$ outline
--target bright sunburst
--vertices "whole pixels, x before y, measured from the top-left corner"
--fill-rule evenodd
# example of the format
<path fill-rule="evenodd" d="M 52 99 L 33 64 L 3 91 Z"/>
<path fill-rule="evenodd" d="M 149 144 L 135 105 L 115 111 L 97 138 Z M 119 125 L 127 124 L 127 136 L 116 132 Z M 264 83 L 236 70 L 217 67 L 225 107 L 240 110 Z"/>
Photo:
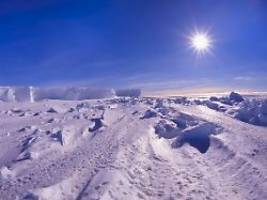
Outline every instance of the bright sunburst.
<path fill-rule="evenodd" d="M 206 33 L 204 33 L 198 32 L 194 34 L 189 38 L 190 40 L 190 47 L 193 48 L 196 53 L 201 54 L 202 54 L 209 51 L 212 45 L 212 41 L 209 35 Z"/>

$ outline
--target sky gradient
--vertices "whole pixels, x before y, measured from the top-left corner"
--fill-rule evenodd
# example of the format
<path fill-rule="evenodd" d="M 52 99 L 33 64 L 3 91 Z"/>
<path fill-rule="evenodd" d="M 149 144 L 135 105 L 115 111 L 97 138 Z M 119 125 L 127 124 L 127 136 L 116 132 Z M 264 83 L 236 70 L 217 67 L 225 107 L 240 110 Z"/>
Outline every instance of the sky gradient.
<path fill-rule="evenodd" d="M 195 91 L 199 89 L 222 90 L 243 90 L 266 91 L 267 81 L 267 2 L 262 0 L 223 1 L 201 0 L 197 1 L 191 0 L 144 0 L 57 0 L 35 1 L 5 0 L 0 2 L 0 85 L 67 86 L 76 86 L 84 85 L 88 86 L 125 88 L 129 87 L 140 88 L 149 91 L 174 90 L 190 90 Z M 210 53 L 198 57 L 189 47 L 188 36 L 196 30 L 201 31 L 208 31 L 214 42 Z"/>

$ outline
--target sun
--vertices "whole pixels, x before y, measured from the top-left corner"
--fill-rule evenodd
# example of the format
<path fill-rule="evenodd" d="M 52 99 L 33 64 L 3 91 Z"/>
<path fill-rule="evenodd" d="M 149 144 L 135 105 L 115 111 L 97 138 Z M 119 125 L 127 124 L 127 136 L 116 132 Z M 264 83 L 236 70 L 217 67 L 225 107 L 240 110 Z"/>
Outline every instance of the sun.
<path fill-rule="evenodd" d="M 194 33 L 189 39 L 190 39 L 190 47 L 193 48 L 196 53 L 201 54 L 202 54 L 209 51 L 212 45 L 212 41 L 209 35 L 206 33 L 196 32 L 198 33 Z"/>
<path fill-rule="evenodd" d="M 194 35 L 191 42 L 192 42 L 192 46 L 197 50 L 199 51 L 204 50 L 208 48 L 209 48 L 210 44 L 210 40 L 209 39 L 206 35 L 202 34 L 197 34 L 195 35 Z"/>

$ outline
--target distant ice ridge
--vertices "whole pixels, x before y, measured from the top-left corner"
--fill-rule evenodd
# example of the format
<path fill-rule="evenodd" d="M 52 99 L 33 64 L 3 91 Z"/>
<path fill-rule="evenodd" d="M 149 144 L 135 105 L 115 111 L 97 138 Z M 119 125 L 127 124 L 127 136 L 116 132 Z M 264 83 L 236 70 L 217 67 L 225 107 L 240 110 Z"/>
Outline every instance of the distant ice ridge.
<path fill-rule="evenodd" d="M 137 97 L 141 96 L 141 90 L 139 89 L 120 89 L 115 91 L 116 95 L 116 96 L 121 97 L 125 96 L 132 97 Z"/>
<path fill-rule="evenodd" d="M 89 87 L 35 87 L 29 86 L 31 87 L 0 87 L 0 101 L 7 102 L 31 102 L 40 101 L 45 99 L 66 100 L 78 100 L 93 99 L 110 98 L 118 96 L 124 96 L 137 97 L 141 95 L 141 91 L 138 89 L 126 89 L 122 90 L 106 89 L 101 89 Z"/>
<path fill-rule="evenodd" d="M 14 102 L 18 101 L 19 102 L 30 101 L 30 87 L 0 87 L 0 101 L 9 102 Z"/>
<path fill-rule="evenodd" d="M 34 88 L 33 91 L 34 101 L 39 101 L 45 99 L 50 99 L 71 100 L 75 100 L 94 99 L 107 98 L 114 97 L 116 92 L 112 89 L 99 89 L 84 87 L 66 87 L 68 88 L 62 87 L 55 88 L 57 87 L 53 88 Z"/>

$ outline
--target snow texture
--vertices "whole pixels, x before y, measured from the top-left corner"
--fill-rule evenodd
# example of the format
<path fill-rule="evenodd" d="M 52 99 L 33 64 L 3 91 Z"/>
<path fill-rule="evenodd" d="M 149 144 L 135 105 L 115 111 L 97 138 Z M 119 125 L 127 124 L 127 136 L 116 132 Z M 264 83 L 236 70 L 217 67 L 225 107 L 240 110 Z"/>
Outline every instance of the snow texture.
<path fill-rule="evenodd" d="M 104 200 L 145 199 L 149 200 L 174 199 L 192 199 L 196 200 L 211 199 L 221 200 L 236 199 L 260 200 L 267 199 L 267 158 L 267 129 L 266 125 L 267 105 L 267 99 L 262 97 L 248 97 L 236 95 L 221 97 L 194 98 L 186 97 L 155 98 L 149 97 L 117 97 L 106 99 L 74 101 L 49 100 L 34 102 L 30 102 L 31 96 L 26 92 L 27 88 L 1 88 L 0 117 L 0 199 L 7 200 L 21 199 L 40 200 L 66 200 L 99 199 Z M 57 90 L 34 90 L 35 95 L 41 99 L 50 98 L 78 99 L 92 97 L 82 92 L 92 90 Z M 111 91 L 101 91 L 102 96 L 110 95 Z M 14 94 L 20 94 L 18 99 Z"/>

